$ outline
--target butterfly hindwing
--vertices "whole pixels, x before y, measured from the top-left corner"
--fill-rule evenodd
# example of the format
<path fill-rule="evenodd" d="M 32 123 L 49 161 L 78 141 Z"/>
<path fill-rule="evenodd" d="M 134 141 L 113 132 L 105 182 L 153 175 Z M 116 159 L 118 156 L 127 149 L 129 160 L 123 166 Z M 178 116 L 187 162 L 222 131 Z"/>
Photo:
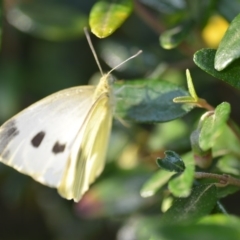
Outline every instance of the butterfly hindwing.
<path fill-rule="evenodd" d="M 60 91 L 45 98 L 27 108 L 9 120 L 0 127 L 0 160 L 4 163 L 13 167 L 21 172 L 31 176 L 36 180 L 44 184 L 54 187 L 58 187 L 63 175 L 64 170 L 76 137 L 92 106 L 93 102 L 93 94 L 96 88 L 92 86 L 79 86 Z"/>
<path fill-rule="evenodd" d="M 112 109 L 110 100 L 107 94 L 103 93 L 96 101 L 89 113 L 82 127 L 77 136 L 72 148 L 71 155 L 69 161 L 69 165 L 58 190 L 60 194 L 64 197 L 68 199 L 74 199 L 74 201 L 78 201 L 84 193 L 88 190 L 89 186 L 94 180 L 102 171 L 105 163 L 105 158 L 112 121 Z"/>

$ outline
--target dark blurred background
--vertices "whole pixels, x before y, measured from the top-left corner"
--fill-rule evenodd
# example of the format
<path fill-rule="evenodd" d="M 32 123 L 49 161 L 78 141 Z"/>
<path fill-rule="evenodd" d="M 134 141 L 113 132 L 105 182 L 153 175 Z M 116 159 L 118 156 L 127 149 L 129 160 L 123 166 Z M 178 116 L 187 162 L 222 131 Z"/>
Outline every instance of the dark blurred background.
<path fill-rule="evenodd" d="M 133 123 L 127 128 L 117 121 L 114 121 L 107 161 L 105 170 L 78 204 L 61 198 L 55 189 L 51 189 L 42 185 L 6 166 L 0 164 L 0 240 L 52 239 L 59 240 L 103 239 L 134 240 L 132 229 L 135 219 L 142 215 L 148 215 L 160 210 L 161 196 L 144 199 L 139 194 L 141 186 L 156 169 L 155 159 L 166 149 L 177 150 L 180 154 L 190 150 L 188 136 L 195 126 L 202 110 L 196 109 L 182 120 L 156 125 L 138 125 Z M 2 2 L 2 39 L 0 61 L 0 120 L 1 124 L 21 110 L 38 100 L 61 89 L 79 85 L 85 85 L 97 78 L 98 69 L 83 32 L 83 27 L 88 25 L 88 15 L 95 1 L 63 0 L 7 0 Z M 215 106 L 223 101 L 228 101 L 232 106 L 232 118 L 240 124 L 240 114 L 238 110 L 239 92 L 221 81 L 213 78 L 196 67 L 192 60 L 194 52 L 204 47 L 217 47 L 222 35 L 228 24 L 240 10 L 240 1 L 201 1 L 209 6 L 205 19 L 198 23 L 183 43 L 173 50 L 165 50 L 159 46 L 159 36 L 161 32 L 188 18 L 191 10 L 198 7 L 198 1 L 173 0 L 169 1 L 149 1 L 134 1 L 134 11 L 124 24 L 113 34 L 104 40 L 90 35 L 104 71 L 109 71 L 114 65 L 114 58 L 121 62 L 141 49 L 143 53 L 136 59 L 125 64 L 123 68 L 117 70 L 113 73 L 118 79 L 157 78 L 175 83 L 185 87 L 185 69 L 189 68 L 199 96 L 206 99 Z M 236 213 L 236 206 L 239 196 L 235 194 L 234 199 L 230 197 L 224 200 L 229 211 Z M 206 31 L 206 26 L 212 27 L 213 37 Z M 212 40 L 217 36 L 217 40 Z"/>

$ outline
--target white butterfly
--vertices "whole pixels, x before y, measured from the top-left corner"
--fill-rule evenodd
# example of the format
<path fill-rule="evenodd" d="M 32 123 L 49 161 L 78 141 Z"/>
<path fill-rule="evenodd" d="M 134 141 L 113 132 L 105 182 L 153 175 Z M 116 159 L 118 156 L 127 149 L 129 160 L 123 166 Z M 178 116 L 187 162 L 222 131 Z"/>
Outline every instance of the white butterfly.
<path fill-rule="evenodd" d="M 79 201 L 83 194 L 88 190 L 89 186 L 102 171 L 104 167 L 105 157 L 111 128 L 115 102 L 112 86 L 113 81 L 110 74 L 116 67 L 108 73 L 102 76 L 97 86 L 79 86 L 63 90 L 53 94 L 41 100 L 30 106 L 3 124 L 0 128 L 0 161 L 6 164 L 48 186 L 57 188 L 62 197 Z M 99 66 L 99 64 L 90 41 L 90 46 Z M 131 57 L 137 56 L 140 52 Z"/>

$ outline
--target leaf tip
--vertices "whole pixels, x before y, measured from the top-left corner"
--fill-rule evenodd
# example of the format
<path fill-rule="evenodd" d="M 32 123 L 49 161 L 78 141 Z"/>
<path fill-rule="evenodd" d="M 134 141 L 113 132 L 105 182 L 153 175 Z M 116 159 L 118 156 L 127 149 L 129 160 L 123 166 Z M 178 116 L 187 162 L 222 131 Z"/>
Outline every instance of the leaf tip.
<path fill-rule="evenodd" d="M 140 194 L 141 196 L 141 197 L 145 198 L 150 197 L 154 195 L 154 191 L 148 190 L 143 190 L 145 189 L 141 190 Z"/>
<path fill-rule="evenodd" d="M 223 70 L 232 63 L 233 59 L 231 58 L 226 59 L 226 56 L 222 54 L 221 55 L 217 52 L 215 56 L 214 63 L 214 67 L 217 71 L 221 71 Z M 224 62 L 223 60 L 224 58 Z"/>

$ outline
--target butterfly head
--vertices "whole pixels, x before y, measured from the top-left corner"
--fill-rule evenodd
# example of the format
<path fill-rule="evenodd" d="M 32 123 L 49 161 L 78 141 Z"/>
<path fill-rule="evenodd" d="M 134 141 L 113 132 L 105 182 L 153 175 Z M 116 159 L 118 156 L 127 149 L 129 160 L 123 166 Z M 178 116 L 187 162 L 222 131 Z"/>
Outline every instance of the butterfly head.
<path fill-rule="evenodd" d="M 116 80 L 116 79 L 112 74 L 108 73 L 104 76 L 102 77 L 106 77 L 106 78 L 105 82 L 106 80 L 109 85 L 113 85 L 113 84 Z"/>
<path fill-rule="evenodd" d="M 108 74 L 103 74 L 103 75 L 100 79 L 100 81 L 96 88 L 95 92 L 94 97 L 95 100 L 101 96 L 103 94 L 107 94 L 110 98 L 112 95 L 112 86 L 115 80 L 113 76 L 111 74 L 107 73 Z"/>

